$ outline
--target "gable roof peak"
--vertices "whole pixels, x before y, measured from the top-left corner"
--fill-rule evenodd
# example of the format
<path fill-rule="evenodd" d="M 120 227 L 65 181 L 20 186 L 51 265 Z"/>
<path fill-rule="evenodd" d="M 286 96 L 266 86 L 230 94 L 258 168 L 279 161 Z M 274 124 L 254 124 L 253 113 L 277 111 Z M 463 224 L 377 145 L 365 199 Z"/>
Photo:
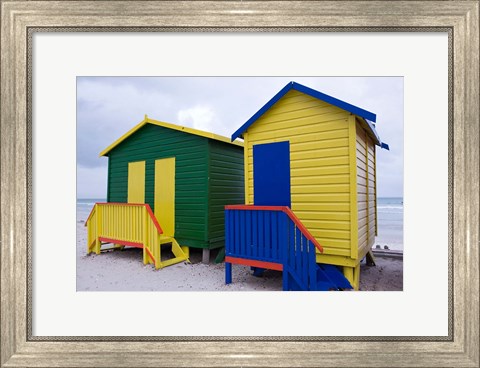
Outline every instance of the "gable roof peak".
<path fill-rule="evenodd" d="M 147 114 L 145 114 L 145 118 L 138 124 L 131 129 L 122 136 L 115 141 L 101 152 L 99 156 L 107 156 L 109 152 L 144 126 L 148 124 L 183 132 L 194 135 L 199 136 L 218 141 L 243 147 L 243 142 L 239 141 L 232 142 L 226 137 L 217 134 L 196 129 L 169 123 L 148 118 Z"/>
<path fill-rule="evenodd" d="M 246 122 L 238 130 L 232 134 L 231 139 L 233 141 L 242 136 L 245 131 L 278 101 L 290 91 L 295 90 L 340 108 L 362 118 L 368 125 L 371 130 L 373 135 L 378 139 L 379 145 L 383 148 L 382 144 L 375 130 L 376 114 L 326 94 L 303 85 L 294 81 L 290 81 L 271 99 Z"/>
<path fill-rule="evenodd" d="M 340 108 L 371 122 L 376 122 L 376 114 L 326 94 L 303 85 L 294 81 L 291 81 L 286 85 L 271 99 L 246 122 L 238 130 L 232 134 L 231 139 L 233 141 L 237 138 L 241 137 L 246 130 L 267 111 L 286 94 L 291 90 L 295 90 Z"/>

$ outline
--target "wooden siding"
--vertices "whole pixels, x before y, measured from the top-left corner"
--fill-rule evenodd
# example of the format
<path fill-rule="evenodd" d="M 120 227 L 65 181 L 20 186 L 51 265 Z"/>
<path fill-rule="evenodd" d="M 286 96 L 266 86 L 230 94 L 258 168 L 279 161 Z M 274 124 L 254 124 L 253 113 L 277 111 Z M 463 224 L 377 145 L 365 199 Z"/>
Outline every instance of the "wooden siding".
<path fill-rule="evenodd" d="M 358 248 L 363 250 L 368 249 L 375 243 L 376 228 L 376 179 L 375 156 L 375 146 L 372 140 L 367 134 L 364 128 L 357 122 L 356 127 L 357 178 L 357 193 L 358 225 Z"/>
<path fill-rule="evenodd" d="M 292 90 L 277 102 L 248 129 L 245 145 L 247 166 L 245 167 L 247 204 L 253 204 L 253 145 L 273 142 L 290 141 L 292 210 L 324 248 L 324 254 L 351 257 L 350 172 L 349 131 L 350 113 L 307 95 Z"/>
<path fill-rule="evenodd" d="M 377 208 L 376 177 L 376 147 L 372 140 L 373 139 L 368 138 L 368 151 L 369 175 L 368 186 L 369 194 L 373 194 L 373 198 L 369 202 L 369 215 L 370 213 L 369 221 L 369 247 L 373 246 L 375 241 L 375 237 L 377 234 Z"/>
<path fill-rule="evenodd" d="M 161 158 L 176 157 L 175 204 L 175 236 L 182 245 L 202 247 L 207 245 L 207 230 L 208 160 L 208 139 L 198 136 L 158 126 L 147 124 L 129 137 L 109 152 L 108 197 L 109 202 L 127 202 L 128 162 L 146 160 L 145 201 L 154 211 L 154 176 L 155 160 Z"/>
<path fill-rule="evenodd" d="M 224 206 L 230 204 L 244 204 L 244 151 L 242 147 L 211 140 L 209 143 L 209 201 L 208 224 L 209 244 L 210 248 L 213 248 L 224 245 L 225 228 L 224 230 L 225 216 Z"/>

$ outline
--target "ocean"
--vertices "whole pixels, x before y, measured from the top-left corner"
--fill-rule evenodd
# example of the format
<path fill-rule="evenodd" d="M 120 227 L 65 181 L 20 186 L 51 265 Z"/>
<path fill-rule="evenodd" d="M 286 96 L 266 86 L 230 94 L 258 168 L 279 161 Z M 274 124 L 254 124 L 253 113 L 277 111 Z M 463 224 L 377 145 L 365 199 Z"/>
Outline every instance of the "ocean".
<path fill-rule="evenodd" d="M 377 200 L 378 226 L 378 235 L 376 238 L 375 245 L 380 245 L 382 249 L 387 245 L 389 249 L 396 250 L 403 250 L 403 198 L 379 198 Z M 105 199 L 77 199 L 77 221 L 85 221 L 87 218 L 95 202 L 105 202 Z"/>
<path fill-rule="evenodd" d="M 86 199 L 77 199 L 77 213 L 76 211 L 77 222 L 82 221 L 86 221 L 92 209 L 94 204 L 100 202 L 106 202 L 106 199 L 92 198 L 88 198 Z"/>
<path fill-rule="evenodd" d="M 378 235 L 376 238 L 375 245 L 380 245 L 382 249 L 386 246 L 393 250 L 403 250 L 403 198 L 399 197 L 391 198 L 378 197 L 377 201 L 378 227 Z"/>

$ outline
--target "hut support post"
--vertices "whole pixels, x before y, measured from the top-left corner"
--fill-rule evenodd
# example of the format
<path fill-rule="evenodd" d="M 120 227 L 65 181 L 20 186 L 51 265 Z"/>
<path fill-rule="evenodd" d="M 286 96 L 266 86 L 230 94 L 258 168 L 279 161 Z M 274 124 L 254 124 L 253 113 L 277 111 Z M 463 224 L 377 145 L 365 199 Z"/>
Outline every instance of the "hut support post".
<path fill-rule="evenodd" d="M 345 277 L 350 283 L 354 288 L 354 267 L 343 266 L 343 273 Z"/>
<path fill-rule="evenodd" d="M 366 257 L 366 262 L 367 266 L 376 266 L 375 259 L 375 258 L 371 249 L 367 252 Z"/>
<path fill-rule="evenodd" d="M 354 271 L 353 275 L 354 279 L 352 285 L 354 289 L 355 290 L 359 291 L 360 273 L 360 264 L 359 262 L 355 268 L 354 267 Z"/>
<path fill-rule="evenodd" d="M 210 249 L 206 248 L 204 248 L 202 254 L 202 263 L 207 264 L 209 263 L 210 257 Z"/>
<path fill-rule="evenodd" d="M 345 266 L 343 268 L 343 273 L 354 289 L 358 291 L 359 290 L 360 272 L 360 263 L 357 264 L 357 265 L 353 267 Z"/>

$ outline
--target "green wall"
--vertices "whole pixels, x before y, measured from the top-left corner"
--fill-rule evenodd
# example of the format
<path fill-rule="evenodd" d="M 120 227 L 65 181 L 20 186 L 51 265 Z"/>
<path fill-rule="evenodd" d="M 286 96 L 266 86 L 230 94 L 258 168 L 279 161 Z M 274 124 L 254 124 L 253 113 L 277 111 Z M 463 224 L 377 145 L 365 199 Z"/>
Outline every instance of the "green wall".
<path fill-rule="evenodd" d="M 223 245 L 224 237 L 224 204 L 244 203 L 243 158 L 243 148 L 203 137 L 150 124 L 146 125 L 130 136 L 109 152 L 107 202 L 127 202 L 128 184 L 128 162 L 146 161 L 145 201 L 154 210 L 154 163 L 156 159 L 172 157 L 176 157 L 175 218 L 175 237 L 181 245 L 202 248 L 212 248 Z"/>
<path fill-rule="evenodd" d="M 145 202 L 154 210 L 154 164 L 156 159 L 172 157 L 176 157 L 175 232 L 177 240 L 191 243 L 200 247 L 205 246 L 208 240 L 206 228 L 207 224 L 207 211 L 208 179 L 207 173 L 208 161 L 208 139 L 206 138 L 150 124 L 147 124 L 129 137 L 109 152 L 108 197 L 108 202 L 127 202 L 128 182 L 128 162 L 146 160 Z"/>
<path fill-rule="evenodd" d="M 210 248 L 213 248 L 224 245 L 224 206 L 228 204 L 244 204 L 244 160 L 243 147 L 236 146 L 218 141 L 210 140 L 210 146 L 209 169 L 210 173 L 209 188 L 209 215 L 208 219 Z"/>

